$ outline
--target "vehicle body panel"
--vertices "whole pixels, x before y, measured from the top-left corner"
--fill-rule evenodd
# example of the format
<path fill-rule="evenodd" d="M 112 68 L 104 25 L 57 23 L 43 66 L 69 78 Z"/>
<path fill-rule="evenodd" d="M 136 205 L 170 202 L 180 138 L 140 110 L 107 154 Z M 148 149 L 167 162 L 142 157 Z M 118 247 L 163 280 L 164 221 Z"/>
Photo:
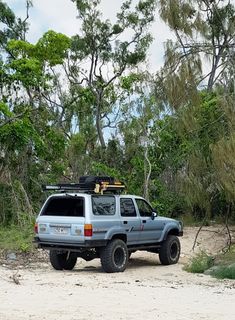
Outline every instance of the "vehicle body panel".
<path fill-rule="evenodd" d="M 127 246 L 151 244 L 160 244 L 171 230 L 175 230 L 178 235 L 182 235 L 182 225 L 176 220 L 158 216 L 156 218 L 140 216 L 137 204 L 135 199 L 140 199 L 144 200 L 144 198 L 132 195 L 115 195 L 115 212 L 111 215 L 98 215 L 94 214 L 92 204 L 92 195 L 83 193 L 72 193 L 70 194 L 56 194 L 49 197 L 43 206 L 36 221 L 38 225 L 38 233 L 36 239 L 37 243 L 54 243 L 74 246 L 79 247 L 89 246 L 89 241 L 91 248 L 99 244 L 105 243 L 118 235 L 118 236 L 126 238 Z M 62 199 L 65 197 L 73 199 L 79 197 L 84 199 L 84 217 L 76 216 L 58 216 L 42 215 L 49 202 L 56 197 Z M 131 199 L 136 209 L 136 216 L 121 216 L 120 199 Z M 92 236 L 84 236 L 84 225 L 92 225 Z"/>

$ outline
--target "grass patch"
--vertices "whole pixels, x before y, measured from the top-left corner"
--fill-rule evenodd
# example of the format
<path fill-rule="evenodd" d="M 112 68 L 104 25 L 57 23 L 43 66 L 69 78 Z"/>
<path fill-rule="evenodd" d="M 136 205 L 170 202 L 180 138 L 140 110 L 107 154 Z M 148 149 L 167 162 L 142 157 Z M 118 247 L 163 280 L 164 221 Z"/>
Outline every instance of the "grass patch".
<path fill-rule="evenodd" d="M 34 227 L 30 225 L 30 227 L 25 228 L 21 228 L 18 226 L 12 225 L 14 226 L 5 227 L 1 227 L 0 230 L 0 249 L 2 249 L 8 251 L 24 252 L 24 253 L 32 251 L 34 247 L 32 242 L 34 234 L 33 228 Z"/>
<path fill-rule="evenodd" d="M 208 255 L 204 252 L 202 251 L 192 258 L 191 258 L 189 262 L 184 268 L 187 271 L 193 273 L 204 273 L 204 271 L 210 268 L 214 265 L 214 259 L 213 257 Z"/>

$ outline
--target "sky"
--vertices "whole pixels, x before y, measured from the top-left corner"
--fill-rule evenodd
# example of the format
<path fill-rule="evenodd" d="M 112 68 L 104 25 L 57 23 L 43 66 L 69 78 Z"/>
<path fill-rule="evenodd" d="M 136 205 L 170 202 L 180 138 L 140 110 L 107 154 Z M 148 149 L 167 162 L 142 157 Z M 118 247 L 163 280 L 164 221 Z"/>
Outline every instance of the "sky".
<path fill-rule="evenodd" d="M 30 25 L 29 32 L 27 38 L 28 41 L 34 43 L 48 30 L 52 30 L 63 33 L 69 36 L 74 35 L 79 32 L 79 22 L 75 15 L 77 14 L 75 4 L 70 0 L 33 0 L 33 6 L 30 10 L 30 17 L 28 21 Z M 164 49 L 164 42 L 168 39 L 173 39 L 173 34 L 166 25 L 162 22 L 156 13 L 156 20 L 153 24 L 150 30 L 154 38 L 154 40 L 149 50 L 148 60 L 146 61 L 149 71 L 156 72 L 163 65 Z M 116 13 L 120 7 L 122 0 L 102 0 L 101 7 L 104 18 L 114 21 Z M 14 12 L 18 16 L 25 18 L 26 14 L 25 4 L 27 0 L 3 0 Z"/>

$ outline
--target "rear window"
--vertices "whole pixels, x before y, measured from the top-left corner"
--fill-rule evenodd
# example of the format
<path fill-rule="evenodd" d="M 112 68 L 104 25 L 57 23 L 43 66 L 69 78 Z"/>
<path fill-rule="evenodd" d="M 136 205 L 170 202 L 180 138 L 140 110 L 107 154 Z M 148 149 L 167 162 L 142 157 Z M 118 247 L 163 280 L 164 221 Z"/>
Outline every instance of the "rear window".
<path fill-rule="evenodd" d="M 49 201 L 46 205 L 42 213 L 42 215 L 55 216 L 68 216 L 73 217 L 71 216 L 78 217 L 84 217 L 84 198 L 80 197 L 57 197 L 59 198 L 54 197 L 49 200 Z"/>
<path fill-rule="evenodd" d="M 92 196 L 92 202 L 93 214 L 96 215 L 114 215 L 115 213 L 115 197 L 111 196 Z"/>

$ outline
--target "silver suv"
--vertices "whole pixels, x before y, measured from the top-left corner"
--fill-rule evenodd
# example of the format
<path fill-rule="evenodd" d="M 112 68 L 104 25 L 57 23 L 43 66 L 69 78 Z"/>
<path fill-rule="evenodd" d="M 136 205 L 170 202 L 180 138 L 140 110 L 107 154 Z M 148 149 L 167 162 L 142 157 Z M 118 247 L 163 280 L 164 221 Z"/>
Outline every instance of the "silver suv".
<path fill-rule="evenodd" d="M 141 250 L 157 253 L 162 264 L 166 265 L 178 263 L 180 253 L 180 243 L 178 237 L 183 235 L 182 223 L 173 219 L 158 216 L 149 203 L 142 197 L 131 195 L 121 195 L 120 192 L 125 186 L 119 182 L 115 182 L 113 178 L 107 177 L 82 177 L 78 184 L 47 186 L 45 190 L 57 190 L 61 192 L 49 196 L 41 210 L 35 224 L 35 241 L 39 248 L 50 250 L 50 261 L 55 270 L 73 270 L 78 257 L 89 261 L 95 258 L 100 258 L 104 272 L 121 272 L 125 270 L 131 253 Z"/>

